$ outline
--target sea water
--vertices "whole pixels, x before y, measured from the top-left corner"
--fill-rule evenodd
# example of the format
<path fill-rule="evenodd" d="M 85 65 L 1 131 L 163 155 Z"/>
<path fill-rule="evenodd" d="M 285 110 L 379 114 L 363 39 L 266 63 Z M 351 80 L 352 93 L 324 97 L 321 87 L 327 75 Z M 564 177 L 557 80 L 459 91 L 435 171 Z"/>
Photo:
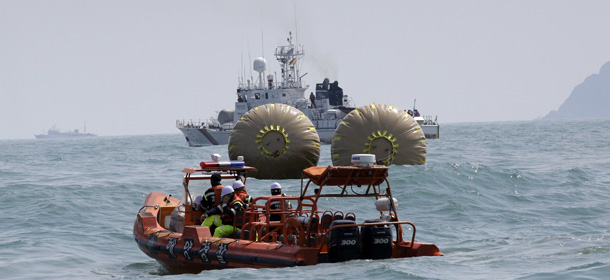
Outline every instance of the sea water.
<path fill-rule="evenodd" d="M 154 190 L 179 196 L 183 168 L 196 166 L 216 152 L 228 158 L 227 145 L 198 148 L 187 147 L 181 134 L 86 138 L 70 140 L 0 140 L 0 278 L 5 279 L 290 279 L 608 279 L 610 273 L 610 121 L 585 121 L 553 122 L 518 122 L 442 124 L 440 138 L 427 141 L 427 164 L 419 166 L 391 166 L 389 173 L 393 194 L 399 201 L 399 216 L 417 225 L 417 241 L 436 243 L 445 256 L 379 260 L 355 260 L 343 263 L 330 263 L 313 266 L 270 269 L 234 269 L 205 271 L 197 275 L 172 275 L 138 249 L 132 233 L 133 223 L 146 195 Z M 373 204 L 368 208 L 349 201 L 334 200 L 328 201 L 335 208 L 355 212 L 359 220 L 372 214 Z M 253 196 L 266 194 L 272 181 L 249 178 L 248 189 Z M 298 194 L 301 180 L 279 180 L 287 194 Z M 330 145 L 322 145 L 319 166 L 330 165 Z"/>

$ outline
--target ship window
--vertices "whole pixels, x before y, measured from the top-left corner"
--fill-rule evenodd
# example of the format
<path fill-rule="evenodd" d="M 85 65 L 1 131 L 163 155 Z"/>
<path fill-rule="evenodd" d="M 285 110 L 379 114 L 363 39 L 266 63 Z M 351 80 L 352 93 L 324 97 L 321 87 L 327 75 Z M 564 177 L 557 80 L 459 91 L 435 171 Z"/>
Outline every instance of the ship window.
<path fill-rule="evenodd" d="M 281 95 L 284 97 L 287 95 L 284 93 Z"/>
<path fill-rule="evenodd" d="M 256 100 L 260 99 L 260 94 L 258 93 L 255 94 L 255 99 L 258 99 Z"/>
<path fill-rule="evenodd" d="M 265 99 L 268 99 L 268 93 L 265 93 Z"/>

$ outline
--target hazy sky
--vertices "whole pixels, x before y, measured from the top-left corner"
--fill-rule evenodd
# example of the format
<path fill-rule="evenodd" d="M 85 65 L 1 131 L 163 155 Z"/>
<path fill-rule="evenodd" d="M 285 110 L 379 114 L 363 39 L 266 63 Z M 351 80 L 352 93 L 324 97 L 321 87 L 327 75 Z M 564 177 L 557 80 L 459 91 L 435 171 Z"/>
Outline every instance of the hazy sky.
<path fill-rule="evenodd" d="M 278 71 L 278 65 L 272 55 L 276 46 L 285 43 L 289 31 L 298 31 L 298 42 L 304 46 L 306 55 L 302 69 L 311 91 L 325 76 L 339 84 L 358 106 L 374 103 L 387 103 L 404 109 L 412 107 L 415 98 L 421 113 L 437 115 L 442 127 L 442 123 L 528 120 L 543 116 L 558 108 L 576 86 L 610 60 L 610 1 L 323 1 L 296 1 L 296 29 L 295 24 L 295 1 L 43 1 L 0 0 L 0 139 L 30 138 L 55 125 L 62 130 L 82 128 L 85 122 L 89 132 L 106 135 L 180 133 L 175 127 L 176 119 L 206 119 L 216 115 L 215 111 L 234 107 L 238 75 L 242 67 L 251 68 L 249 60 L 264 54 L 272 71 Z"/>

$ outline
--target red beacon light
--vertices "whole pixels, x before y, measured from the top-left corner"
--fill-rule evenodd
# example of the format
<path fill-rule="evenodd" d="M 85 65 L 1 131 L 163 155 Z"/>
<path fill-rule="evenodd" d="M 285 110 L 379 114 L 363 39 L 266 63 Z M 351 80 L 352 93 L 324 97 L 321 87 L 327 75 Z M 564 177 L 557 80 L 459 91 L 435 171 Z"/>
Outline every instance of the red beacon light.
<path fill-rule="evenodd" d="M 200 162 L 200 167 L 202 168 L 219 167 L 219 163 L 217 162 Z"/>

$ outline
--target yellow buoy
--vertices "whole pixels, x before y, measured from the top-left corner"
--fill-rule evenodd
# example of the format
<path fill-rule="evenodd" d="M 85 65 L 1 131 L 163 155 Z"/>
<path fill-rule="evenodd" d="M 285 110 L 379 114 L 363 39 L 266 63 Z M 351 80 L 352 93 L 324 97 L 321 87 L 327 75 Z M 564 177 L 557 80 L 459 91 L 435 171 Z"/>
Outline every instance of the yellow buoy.
<path fill-rule="evenodd" d="M 261 179 L 296 179 L 301 178 L 302 169 L 317 165 L 320 154 L 320 142 L 319 137 L 312 123 L 300 110 L 285 104 L 267 104 L 255 108 L 244 114 L 236 124 L 231 134 L 228 146 L 230 160 L 236 160 L 238 156 L 244 156 L 245 165 L 257 168 L 258 172 L 250 172 L 249 176 Z"/>
<path fill-rule="evenodd" d="M 356 108 L 346 116 L 336 130 L 331 145 L 331 156 L 333 165 L 351 165 L 351 154 L 375 154 L 378 164 L 389 165 L 393 164 L 402 165 L 419 165 L 425 163 L 426 153 L 426 143 L 424 134 L 416 121 L 403 110 L 390 105 L 380 104 L 372 104 Z"/>

